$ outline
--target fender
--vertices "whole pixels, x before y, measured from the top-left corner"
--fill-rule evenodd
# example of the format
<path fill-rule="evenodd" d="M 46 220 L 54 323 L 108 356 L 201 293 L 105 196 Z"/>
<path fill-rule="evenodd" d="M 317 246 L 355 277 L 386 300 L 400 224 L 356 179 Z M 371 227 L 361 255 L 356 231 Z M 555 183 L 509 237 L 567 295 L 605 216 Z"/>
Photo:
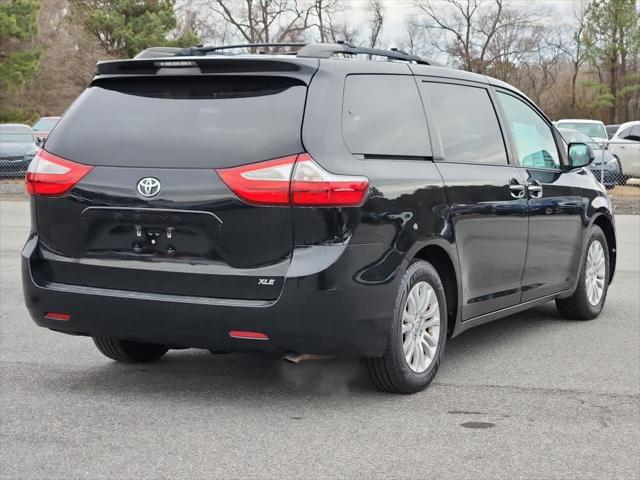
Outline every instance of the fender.
<path fill-rule="evenodd" d="M 583 233 L 581 245 L 580 265 L 582 266 L 585 260 L 586 252 L 585 246 L 592 228 L 598 218 L 605 217 L 613 227 L 610 233 L 613 237 L 613 245 L 609 245 L 610 253 L 609 266 L 610 270 L 609 281 L 609 285 L 613 280 L 616 263 L 616 254 L 617 250 L 615 232 L 615 222 L 610 210 L 604 207 L 600 207 L 588 220 L 587 226 L 583 229 Z M 557 296 L 557 298 L 569 298 L 575 291 L 579 281 L 579 274 L 575 279 L 570 289 Z M 608 235 L 606 231 L 604 235 Z"/>
<path fill-rule="evenodd" d="M 409 263 L 415 258 L 421 258 L 420 252 L 429 247 L 438 247 L 446 254 L 453 267 L 455 278 L 456 294 L 457 300 L 455 307 L 455 322 L 450 331 L 452 337 L 460 333 L 460 326 L 462 318 L 461 314 L 462 310 L 461 299 L 462 284 L 461 275 L 456 246 L 451 241 L 439 236 L 432 236 L 432 237 L 414 242 L 405 254 L 405 257 Z"/>

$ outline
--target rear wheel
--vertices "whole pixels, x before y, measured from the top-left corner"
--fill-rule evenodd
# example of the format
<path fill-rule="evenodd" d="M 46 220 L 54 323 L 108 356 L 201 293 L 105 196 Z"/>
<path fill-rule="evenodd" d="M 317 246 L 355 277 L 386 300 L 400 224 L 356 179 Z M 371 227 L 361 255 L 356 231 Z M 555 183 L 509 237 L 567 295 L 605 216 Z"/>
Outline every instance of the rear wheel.
<path fill-rule="evenodd" d="M 566 319 L 588 320 L 597 317 L 601 312 L 607 296 L 609 273 L 609 257 L 606 237 L 600 227 L 593 225 L 590 235 L 576 290 L 571 297 L 564 299 L 557 299 L 556 303 L 559 313 Z"/>
<path fill-rule="evenodd" d="M 422 390 L 428 386 L 436 375 L 444 349 L 447 335 L 447 313 L 446 300 L 443 285 L 435 268 L 427 262 L 419 260 L 411 264 L 402 279 L 396 302 L 393 320 L 389 334 L 387 347 L 382 357 L 365 359 L 365 365 L 374 384 L 379 390 L 395 393 L 414 393 Z"/>
<path fill-rule="evenodd" d="M 131 363 L 142 363 L 154 361 L 162 357 L 170 348 L 160 345 L 116 339 L 107 337 L 94 337 L 93 339 L 96 346 L 101 353 L 107 357 L 120 362 Z"/>

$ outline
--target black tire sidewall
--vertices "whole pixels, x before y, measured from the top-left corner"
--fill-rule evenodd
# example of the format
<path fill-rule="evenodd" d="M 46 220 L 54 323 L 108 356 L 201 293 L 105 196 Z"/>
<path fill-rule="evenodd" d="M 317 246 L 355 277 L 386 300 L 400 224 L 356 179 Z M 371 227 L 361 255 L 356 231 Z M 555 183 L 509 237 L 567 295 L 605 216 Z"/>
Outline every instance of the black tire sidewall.
<path fill-rule="evenodd" d="M 591 317 L 597 317 L 602 310 L 607 297 L 610 271 L 608 246 L 606 238 L 601 228 L 594 224 L 591 230 L 584 254 L 580 272 L 580 276 L 576 293 L 579 295 L 579 302 L 582 304 L 581 307 L 589 312 Z M 602 296 L 597 305 L 592 305 L 588 298 L 586 286 L 586 273 L 588 253 L 591 246 L 595 240 L 599 241 L 604 249 L 605 265 L 605 279 Z"/>
<path fill-rule="evenodd" d="M 417 260 L 410 265 L 402 279 L 394 310 L 394 317 L 391 329 L 389 351 L 392 360 L 401 376 L 407 390 L 418 391 L 426 387 L 434 379 L 444 352 L 447 335 L 447 309 L 445 292 L 438 273 L 432 265 L 425 261 Z M 425 372 L 417 373 L 411 370 L 405 359 L 402 347 L 402 318 L 408 295 L 412 288 L 420 281 L 425 281 L 434 289 L 439 304 L 440 314 L 440 329 L 438 343 L 435 357 Z"/>

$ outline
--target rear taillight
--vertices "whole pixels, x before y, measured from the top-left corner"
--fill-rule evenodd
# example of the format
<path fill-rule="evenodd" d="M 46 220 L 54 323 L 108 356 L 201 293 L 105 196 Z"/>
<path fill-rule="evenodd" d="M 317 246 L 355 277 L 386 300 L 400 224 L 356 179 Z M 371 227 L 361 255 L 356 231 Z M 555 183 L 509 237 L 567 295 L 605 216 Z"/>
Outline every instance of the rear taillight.
<path fill-rule="evenodd" d="M 228 187 L 245 202 L 258 205 L 281 205 L 331 207 L 352 207 L 362 205 L 367 195 L 369 182 L 366 177 L 330 174 L 319 165 L 308 154 L 304 153 L 253 164 L 217 170 L 217 172 Z"/>
<path fill-rule="evenodd" d="M 253 204 L 278 205 L 289 205 L 291 175 L 296 161 L 297 155 L 290 156 L 253 164 L 230 168 L 216 170 L 227 186 L 239 197 L 245 202 Z"/>
<path fill-rule="evenodd" d="M 29 165 L 26 176 L 26 189 L 28 193 L 33 195 L 52 196 L 64 194 L 80 181 L 93 167 L 80 164 L 56 156 L 42 149 L 40 149 Z"/>
<path fill-rule="evenodd" d="M 335 175 L 326 171 L 321 167 L 307 154 L 300 154 L 298 158 L 292 179 L 291 194 L 291 204 L 298 206 L 359 206 L 364 202 L 368 189 L 369 182 L 367 178 L 358 176 Z"/>

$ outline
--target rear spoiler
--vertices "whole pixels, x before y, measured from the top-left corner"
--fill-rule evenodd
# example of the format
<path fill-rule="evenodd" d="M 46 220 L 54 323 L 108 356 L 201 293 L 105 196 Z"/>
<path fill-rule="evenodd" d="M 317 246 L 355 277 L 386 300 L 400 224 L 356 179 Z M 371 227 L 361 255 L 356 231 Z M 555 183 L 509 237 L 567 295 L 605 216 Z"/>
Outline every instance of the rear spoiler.
<path fill-rule="evenodd" d="M 197 75 L 201 74 L 262 75 L 290 76 L 308 82 L 318 68 L 320 62 L 316 59 L 299 59 L 295 58 L 258 56 L 254 57 L 212 56 L 182 56 L 176 57 L 172 47 L 157 47 L 152 49 L 153 58 L 139 58 L 128 60 L 100 61 L 96 64 L 95 79 L 115 76 L 154 75 Z"/>

